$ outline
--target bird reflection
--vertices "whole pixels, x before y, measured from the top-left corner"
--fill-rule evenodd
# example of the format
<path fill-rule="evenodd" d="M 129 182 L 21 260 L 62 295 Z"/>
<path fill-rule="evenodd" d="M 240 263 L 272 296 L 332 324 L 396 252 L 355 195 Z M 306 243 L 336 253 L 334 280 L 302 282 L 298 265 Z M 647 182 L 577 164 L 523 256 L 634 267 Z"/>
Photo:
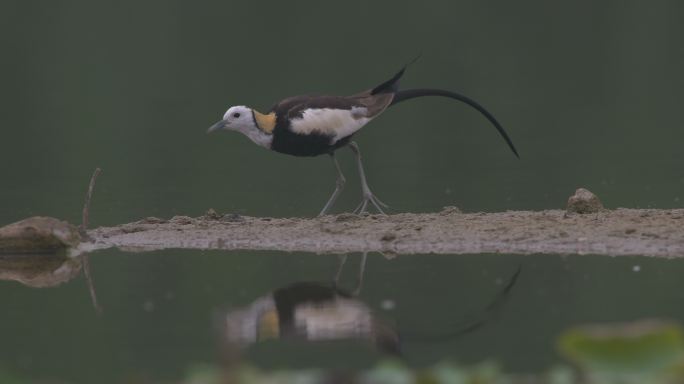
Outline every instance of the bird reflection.
<path fill-rule="evenodd" d="M 348 256 L 341 256 L 339 269 L 332 283 L 308 282 L 298 282 L 279 288 L 241 308 L 218 312 L 215 321 L 221 335 L 224 352 L 230 352 L 225 356 L 235 360 L 240 350 L 252 344 L 269 339 L 298 339 L 312 342 L 351 339 L 368 341 L 379 352 L 391 355 L 401 355 L 399 331 L 388 322 L 378 317 L 358 296 L 361 290 L 367 255 L 363 254 L 358 272 L 356 285 L 351 291 L 340 288 L 339 279 Z M 447 332 L 402 332 L 402 340 L 414 342 L 453 339 L 476 330 L 497 316 L 499 310 L 506 301 L 522 270 L 518 268 L 501 290 L 479 313 L 465 316 L 459 324 L 454 324 Z"/>
<path fill-rule="evenodd" d="M 366 257 L 365 253 L 361 262 L 356 286 L 351 292 L 339 287 L 339 277 L 346 261 L 346 256 L 341 259 L 340 266 L 336 279 L 331 283 L 309 282 L 297 282 L 275 290 L 269 294 L 257 299 L 248 306 L 218 314 L 219 327 L 225 341 L 233 346 L 244 347 L 256 342 L 268 339 L 297 339 L 311 341 L 324 341 L 350 339 L 370 341 L 373 346 L 381 352 L 389 354 L 399 354 L 399 336 L 395 329 L 374 314 L 368 305 L 356 297 L 360 292 Z"/>
<path fill-rule="evenodd" d="M 99 314 L 101 311 L 90 274 L 88 254 L 75 257 L 68 257 L 61 253 L 41 253 L 39 254 L 0 254 L 0 280 L 14 281 L 32 288 L 54 288 L 76 278 L 83 269 L 85 275 L 94 308 Z"/>

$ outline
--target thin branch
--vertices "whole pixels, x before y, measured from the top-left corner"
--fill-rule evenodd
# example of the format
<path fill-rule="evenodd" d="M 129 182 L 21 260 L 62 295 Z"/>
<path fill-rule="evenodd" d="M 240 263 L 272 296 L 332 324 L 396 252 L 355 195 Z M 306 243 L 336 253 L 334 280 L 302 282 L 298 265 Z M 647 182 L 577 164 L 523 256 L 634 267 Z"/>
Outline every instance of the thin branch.
<path fill-rule="evenodd" d="M 90 267 L 89 256 L 84 254 L 83 259 L 83 267 L 84 273 L 88 287 L 92 303 L 98 315 L 102 315 L 102 308 L 99 304 L 96 293 L 93 279 L 91 274 Z"/>
<path fill-rule="evenodd" d="M 89 221 L 89 213 L 91 200 L 95 184 L 97 178 L 101 172 L 101 168 L 96 168 L 94 172 L 91 177 L 88 189 L 84 203 L 82 214 L 82 221 L 80 229 L 83 234 L 87 230 Z"/>
<path fill-rule="evenodd" d="M 82 222 L 80 228 L 81 235 L 87 238 L 88 236 L 86 232 L 89 224 L 89 213 L 92 196 L 96 180 L 101 172 L 101 168 L 96 168 L 91 177 L 84 203 L 82 214 Z M 98 315 L 102 315 L 102 309 L 98 302 L 93 279 L 91 274 L 89 255 L 84 255 L 82 260 L 84 273 L 89 290 L 92 303 Z"/>

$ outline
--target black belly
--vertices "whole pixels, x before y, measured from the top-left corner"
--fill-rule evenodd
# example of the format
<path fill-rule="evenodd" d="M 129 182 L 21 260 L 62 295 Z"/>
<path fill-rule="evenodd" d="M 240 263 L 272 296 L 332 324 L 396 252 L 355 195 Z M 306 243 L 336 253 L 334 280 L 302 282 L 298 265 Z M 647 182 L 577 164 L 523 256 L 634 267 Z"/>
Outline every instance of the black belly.
<path fill-rule="evenodd" d="M 348 143 L 352 136 L 349 136 L 339 140 L 335 143 L 331 145 L 332 136 L 316 133 L 302 135 L 291 132 L 288 128 L 280 129 L 277 126 L 273 134 L 273 140 L 271 144 L 271 149 L 278 152 L 295 156 L 316 156 L 324 154 L 329 154 Z"/>

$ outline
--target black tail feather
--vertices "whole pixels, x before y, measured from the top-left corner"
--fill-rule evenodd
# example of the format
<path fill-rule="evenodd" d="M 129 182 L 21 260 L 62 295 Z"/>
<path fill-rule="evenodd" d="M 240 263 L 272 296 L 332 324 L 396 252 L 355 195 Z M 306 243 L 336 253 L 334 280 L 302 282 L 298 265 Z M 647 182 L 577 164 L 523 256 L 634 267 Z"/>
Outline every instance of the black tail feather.
<path fill-rule="evenodd" d="M 458 93 L 450 91 L 437 89 L 410 89 L 408 90 L 396 91 L 394 98 L 390 106 L 410 99 L 427 96 L 439 96 L 451 98 L 462 102 L 469 105 L 477 110 L 492 123 L 507 143 L 514 154 L 519 158 L 519 155 L 512 141 L 501 125 L 492 114 L 476 101 L 468 97 Z M 404 72 L 404 68 L 395 77 L 397 81 Z M 384 82 L 380 87 L 386 84 Z"/>
<path fill-rule="evenodd" d="M 399 81 L 405 72 L 406 66 L 405 66 L 390 79 L 377 86 L 371 90 L 371 95 L 374 95 L 382 93 L 393 93 L 398 91 Z"/>
<path fill-rule="evenodd" d="M 519 265 L 518 268 L 501 292 L 500 291 L 489 304 L 478 314 L 469 316 L 456 329 L 442 333 L 433 333 L 433 330 L 428 333 L 412 333 L 402 332 L 404 339 L 414 342 L 429 342 L 433 343 L 437 341 L 443 342 L 447 340 L 451 341 L 476 330 L 484 326 L 489 322 L 496 319 L 500 314 L 502 308 L 510 298 L 510 293 L 516 284 L 522 269 Z"/>
<path fill-rule="evenodd" d="M 399 72 L 398 72 L 390 79 L 377 86 L 371 90 L 371 95 L 382 93 L 394 93 L 398 91 L 399 87 L 399 81 L 403 75 L 406 69 L 420 58 L 422 54 L 419 54 L 409 62 L 403 66 Z"/>

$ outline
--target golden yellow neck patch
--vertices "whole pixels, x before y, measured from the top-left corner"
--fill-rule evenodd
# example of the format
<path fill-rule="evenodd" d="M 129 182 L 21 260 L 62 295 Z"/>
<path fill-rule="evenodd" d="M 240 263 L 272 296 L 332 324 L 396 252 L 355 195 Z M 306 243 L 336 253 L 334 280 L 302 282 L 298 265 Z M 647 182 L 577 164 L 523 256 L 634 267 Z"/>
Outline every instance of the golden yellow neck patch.
<path fill-rule="evenodd" d="M 280 337 L 280 333 L 279 318 L 276 310 L 272 309 L 262 315 L 258 322 L 258 339 L 262 340 L 278 338 Z"/>
<path fill-rule="evenodd" d="M 263 114 L 255 110 L 252 110 L 254 119 L 258 128 L 265 132 L 265 133 L 272 134 L 276 124 L 276 113 L 272 112 L 268 114 Z"/>

